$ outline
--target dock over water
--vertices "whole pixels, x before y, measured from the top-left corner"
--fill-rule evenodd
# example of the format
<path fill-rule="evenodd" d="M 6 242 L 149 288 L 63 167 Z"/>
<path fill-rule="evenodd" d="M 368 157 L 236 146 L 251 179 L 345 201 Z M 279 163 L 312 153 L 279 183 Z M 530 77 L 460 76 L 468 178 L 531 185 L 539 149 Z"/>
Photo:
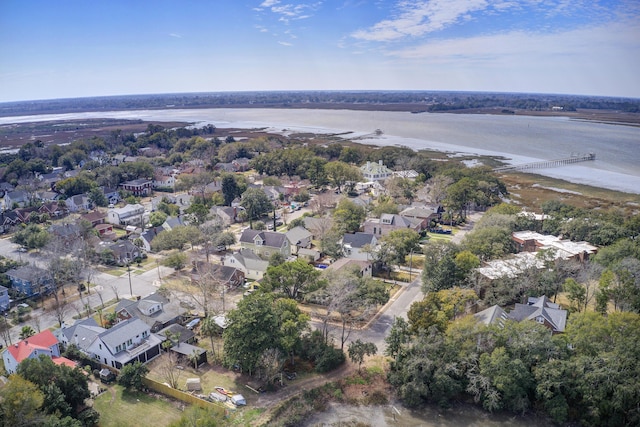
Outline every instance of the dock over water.
<path fill-rule="evenodd" d="M 530 169 L 536 169 L 557 167 L 586 161 L 592 161 L 596 159 L 595 153 L 590 153 L 586 155 L 574 156 L 560 159 L 544 161 L 534 162 L 517 165 L 512 165 L 495 168 L 492 170 L 496 172 L 524 171 Z"/>

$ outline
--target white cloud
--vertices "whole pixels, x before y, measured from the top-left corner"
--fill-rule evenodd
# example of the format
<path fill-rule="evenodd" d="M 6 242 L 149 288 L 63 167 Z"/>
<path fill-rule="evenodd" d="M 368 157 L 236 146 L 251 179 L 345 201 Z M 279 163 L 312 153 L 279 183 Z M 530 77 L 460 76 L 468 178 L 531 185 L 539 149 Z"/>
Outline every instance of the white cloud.
<path fill-rule="evenodd" d="M 177 38 L 181 38 L 183 37 L 179 34 L 175 33 L 170 33 L 169 36 L 172 37 Z"/>
<path fill-rule="evenodd" d="M 584 28 L 561 32 L 537 33 L 522 31 L 514 31 L 498 34 L 432 41 L 412 47 L 387 51 L 386 55 L 407 59 L 422 59 L 432 62 L 450 62 L 467 61 L 488 62 L 498 60 L 502 62 L 511 62 L 516 58 L 558 60 L 569 58 L 573 61 L 579 58 L 592 58 L 596 55 L 614 52 L 640 50 L 640 39 L 637 31 L 633 26 L 622 24 L 610 24 L 606 26 Z"/>
<path fill-rule="evenodd" d="M 283 41 L 279 41 L 278 44 L 289 47 L 289 46 L 293 46 L 293 44 L 288 42 Z"/>
<path fill-rule="evenodd" d="M 417 37 L 435 31 L 440 30 L 461 20 L 468 19 L 468 13 L 488 8 L 487 0 L 426 0 L 420 1 L 402 0 L 398 5 L 399 13 L 396 17 L 382 21 L 367 29 L 359 30 L 353 33 L 352 38 L 373 41 L 392 41 L 407 37 Z"/>
<path fill-rule="evenodd" d="M 261 2 L 260 7 L 264 8 L 268 8 L 280 3 L 280 0 L 266 0 L 262 3 Z"/>

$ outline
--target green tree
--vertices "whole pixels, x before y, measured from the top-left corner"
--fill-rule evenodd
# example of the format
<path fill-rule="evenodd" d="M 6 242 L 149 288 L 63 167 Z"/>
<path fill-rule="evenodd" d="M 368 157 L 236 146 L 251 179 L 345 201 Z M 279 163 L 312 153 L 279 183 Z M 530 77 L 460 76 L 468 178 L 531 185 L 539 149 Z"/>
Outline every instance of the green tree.
<path fill-rule="evenodd" d="M 95 205 L 101 207 L 107 207 L 109 203 L 109 202 L 104 193 L 99 187 L 93 187 L 89 192 L 89 200 Z"/>
<path fill-rule="evenodd" d="M 384 254 L 385 262 L 399 265 L 404 264 L 407 256 L 413 252 L 417 252 L 421 249 L 419 245 L 420 235 L 414 230 L 406 228 L 391 231 L 380 239 L 381 241 L 381 247 L 379 251 L 380 254 Z"/>
<path fill-rule="evenodd" d="M 294 357 L 296 348 L 300 347 L 302 335 L 309 329 L 310 316 L 301 311 L 297 304 L 294 300 L 283 298 L 275 301 L 274 309 L 278 317 L 279 330 L 280 334 L 280 346 L 285 354 L 290 355 L 291 364 L 294 365 L 295 363 Z"/>
<path fill-rule="evenodd" d="M 339 234 L 350 233 L 354 233 L 359 230 L 366 216 L 366 210 L 361 206 L 357 205 L 349 199 L 341 199 L 334 212 L 334 224 Z"/>
<path fill-rule="evenodd" d="M 572 309 L 579 312 L 585 310 L 586 310 L 587 300 L 587 295 L 585 287 L 572 278 L 567 278 L 564 283 L 563 286 L 564 291 L 567 293 L 567 297 L 572 305 Z"/>
<path fill-rule="evenodd" d="M 421 330 L 425 331 L 434 326 L 440 331 L 444 332 L 448 326 L 450 321 L 466 313 L 469 307 L 478 301 L 478 296 L 473 290 L 454 287 L 455 288 L 443 290 L 436 292 L 429 292 L 422 300 L 413 303 L 407 313 L 410 327 L 413 333 L 417 333 Z"/>
<path fill-rule="evenodd" d="M 370 342 L 364 342 L 359 339 L 350 343 L 347 350 L 349 357 L 353 363 L 358 363 L 358 370 L 360 372 L 361 366 L 364 361 L 365 356 L 369 356 L 377 354 L 377 347 L 374 343 Z"/>
<path fill-rule="evenodd" d="M 221 185 L 224 198 L 224 206 L 231 206 L 231 202 L 237 197 L 239 196 L 239 189 L 234 175 L 230 174 L 225 174 L 222 179 L 222 183 Z"/>
<path fill-rule="evenodd" d="M 245 209 L 250 223 L 250 227 L 253 228 L 253 220 L 273 210 L 273 205 L 262 189 L 258 188 L 248 188 L 242 195 L 241 204 Z"/>
<path fill-rule="evenodd" d="M 475 191 L 475 184 L 473 180 L 467 176 L 450 185 L 447 189 L 446 194 L 445 204 L 451 211 L 457 211 L 460 218 L 463 222 L 466 218 L 466 211 Z"/>
<path fill-rule="evenodd" d="M 42 354 L 38 357 L 26 359 L 18 365 L 17 373 L 38 386 L 44 395 L 43 408 L 48 414 L 58 414 L 62 416 L 76 416 L 76 410 L 83 407 L 85 400 L 90 397 L 87 378 L 79 368 L 72 369 L 64 365 L 57 365 L 48 357 Z"/>
<path fill-rule="evenodd" d="M 281 292 L 287 297 L 293 299 L 300 299 L 305 293 L 314 291 L 320 284 L 319 282 L 320 272 L 311 265 L 300 259 L 291 262 L 287 262 L 274 266 L 269 266 L 263 281 L 263 285 L 275 291 Z"/>
<path fill-rule="evenodd" d="M 35 224 L 30 224 L 14 233 L 11 239 L 13 243 L 18 244 L 28 249 L 39 249 L 44 247 L 51 239 L 51 234 L 45 229 Z"/>
<path fill-rule="evenodd" d="M 119 374 L 117 379 L 118 383 L 124 387 L 129 390 L 143 390 L 143 384 L 142 379 L 148 374 L 149 370 L 147 366 L 143 364 L 138 361 L 135 361 L 122 367 Z"/>
<path fill-rule="evenodd" d="M 458 247 L 452 243 L 430 242 L 424 246 L 423 252 L 425 256 L 425 260 L 423 268 L 422 287 L 424 293 L 446 289 L 460 284 L 464 278 L 462 272 L 457 265 L 455 261 L 455 257 L 459 251 Z"/>
<path fill-rule="evenodd" d="M 180 252 L 173 252 L 164 259 L 163 264 L 164 265 L 171 268 L 173 268 L 176 270 L 180 270 L 186 266 L 187 260 L 187 254 Z"/>
<path fill-rule="evenodd" d="M 23 340 L 28 338 L 32 336 L 36 333 L 32 327 L 28 325 L 26 325 L 21 328 L 20 335 L 20 339 Z"/>
<path fill-rule="evenodd" d="M 273 309 L 273 297 L 267 292 L 256 292 L 239 301 L 236 309 L 230 311 L 228 315 L 229 324 L 223 333 L 224 343 L 224 355 L 226 362 L 229 366 L 237 364 L 242 372 L 246 372 L 250 375 L 254 372 L 264 351 L 273 347 L 279 340 L 278 334 L 273 332 L 278 331 L 278 319 Z"/>
<path fill-rule="evenodd" d="M 354 184 L 362 179 L 362 175 L 359 169 L 356 167 L 340 161 L 333 161 L 326 164 L 324 168 L 326 175 L 331 183 L 338 188 L 338 191 L 342 191 L 342 188 L 345 184 L 350 183 Z"/>
<path fill-rule="evenodd" d="M 512 243 L 511 230 L 505 227 L 493 226 L 488 226 L 468 233 L 464 238 L 462 245 L 465 249 L 476 255 L 482 260 L 490 260 L 502 257 L 506 254 L 511 252 Z"/>
<path fill-rule="evenodd" d="M 0 410 L 2 417 L 3 426 L 36 426 L 41 425 L 44 420 L 44 416 L 41 409 L 44 400 L 44 396 L 37 386 L 31 382 L 18 375 L 11 375 L 6 385 L 0 389 Z"/>
<path fill-rule="evenodd" d="M 162 225 L 166 220 L 167 219 L 167 215 L 163 212 L 159 211 L 155 211 L 150 214 L 150 217 L 149 221 L 153 228 L 154 227 L 158 227 Z"/>

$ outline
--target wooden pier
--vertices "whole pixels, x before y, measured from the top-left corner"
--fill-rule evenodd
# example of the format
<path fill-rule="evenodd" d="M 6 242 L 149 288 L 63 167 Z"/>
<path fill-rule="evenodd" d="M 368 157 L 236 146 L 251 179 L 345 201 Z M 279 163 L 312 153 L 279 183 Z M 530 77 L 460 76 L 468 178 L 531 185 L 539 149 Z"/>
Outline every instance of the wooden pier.
<path fill-rule="evenodd" d="M 535 162 L 517 165 L 504 166 L 492 169 L 495 172 L 500 172 L 523 171 L 530 169 L 536 169 L 557 167 L 586 161 L 592 161 L 596 159 L 595 153 L 590 153 L 586 155 L 572 156 L 567 158 L 552 160 Z"/>

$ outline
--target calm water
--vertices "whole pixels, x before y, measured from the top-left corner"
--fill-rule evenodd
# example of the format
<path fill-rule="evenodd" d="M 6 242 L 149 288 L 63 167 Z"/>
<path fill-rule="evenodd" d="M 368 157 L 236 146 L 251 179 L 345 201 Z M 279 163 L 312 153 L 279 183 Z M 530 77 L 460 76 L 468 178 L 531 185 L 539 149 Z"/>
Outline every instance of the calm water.
<path fill-rule="evenodd" d="M 536 173 L 612 189 L 640 193 L 640 128 L 570 120 L 566 118 L 512 116 L 443 114 L 415 114 L 399 112 L 379 112 L 336 110 L 264 109 L 199 109 L 195 110 L 151 110 L 30 116 L 0 118 L 0 124 L 60 119 L 105 118 L 130 118 L 165 121 L 176 120 L 202 124 L 211 123 L 219 127 L 264 128 L 278 132 L 347 133 L 345 137 L 360 138 L 363 142 L 380 145 L 402 145 L 417 149 L 432 149 L 455 152 L 502 155 L 517 163 L 568 157 L 574 154 L 596 153 L 598 160 L 559 168 L 537 169 Z M 372 135 L 375 129 L 381 129 L 384 133 L 379 139 Z"/>

